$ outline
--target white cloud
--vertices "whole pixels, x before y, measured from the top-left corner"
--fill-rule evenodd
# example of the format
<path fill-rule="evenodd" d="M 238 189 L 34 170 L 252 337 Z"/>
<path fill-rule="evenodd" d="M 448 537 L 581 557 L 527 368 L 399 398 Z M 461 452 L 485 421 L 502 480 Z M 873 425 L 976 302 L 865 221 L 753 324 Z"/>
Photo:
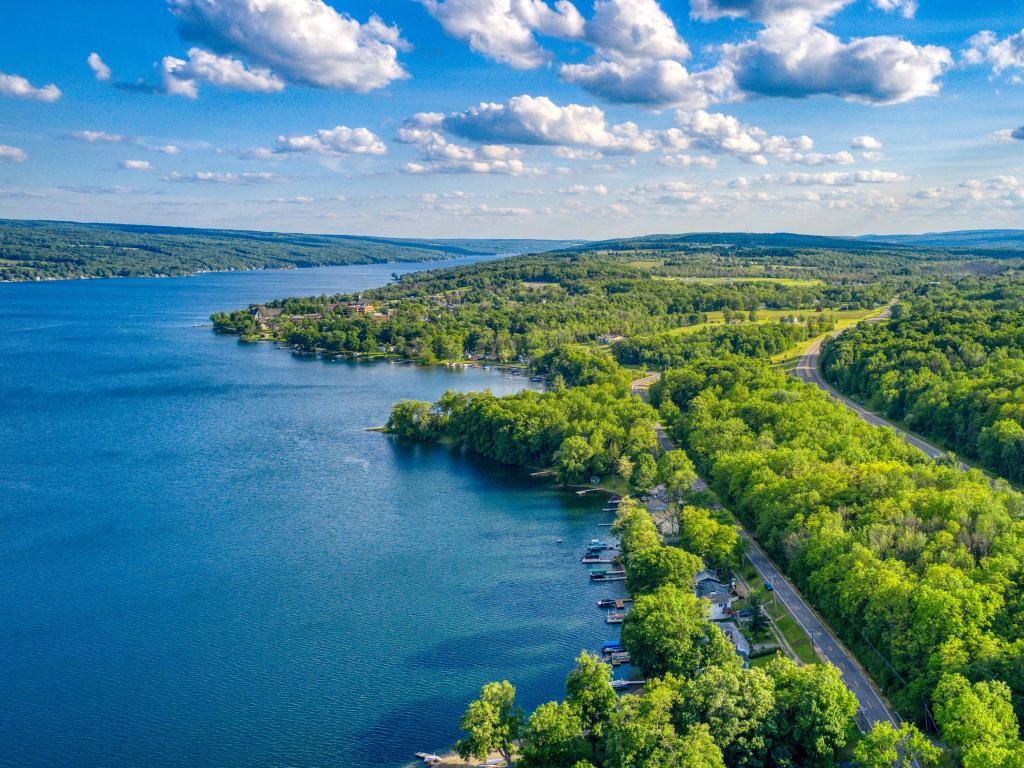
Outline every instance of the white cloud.
<path fill-rule="evenodd" d="M 275 151 L 279 153 L 289 153 L 298 152 L 319 154 L 324 156 L 359 155 L 383 155 L 387 153 L 387 145 L 375 134 L 366 128 L 350 128 L 340 124 L 334 128 L 318 130 L 314 135 L 279 136 L 276 143 Z"/>
<path fill-rule="evenodd" d="M 153 167 L 149 161 L 145 160 L 126 160 L 119 163 L 119 165 L 122 169 L 138 171 L 149 171 L 153 170 Z"/>
<path fill-rule="evenodd" d="M 855 0 L 691 0 L 691 15 L 697 19 L 708 21 L 724 18 L 745 18 L 755 22 L 769 24 L 783 20 L 799 20 L 805 22 L 819 22 L 828 19 L 853 2 Z M 900 11 L 904 17 L 911 18 L 917 10 L 917 0 L 871 0 L 874 6 L 886 12 Z"/>
<path fill-rule="evenodd" d="M 176 155 L 180 154 L 180 147 L 172 144 L 158 145 L 143 144 L 139 145 L 146 150 L 167 155 Z"/>
<path fill-rule="evenodd" d="M 438 126 L 456 135 L 476 141 L 498 143 L 556 145 L 587 147 L 608 152 L 646 152 L 656 148 L 657 136 L 651 131 L 642 131 L 632 122 L 614 125 L 607 123 L 604 111 L 597 107 L 574 104 L 559 106 L 548 98 L 521 95 L 502 103 L 482 103 L 476 107 L 440 118 Z"/>
<path fill-rule="evenodd" d="M 599 196 L 606 196 L 608 193 L 607 187 L 603 184 L 599 184 L 592 186 L 578 184 L 559 188 L 558 193 L 563 195 L 572 196 L 577 196 L 591 194 Z"/>
<path fill-rule="evenodd" d="M 413 174 L 436 173 L 464 173 L 518 175 L 540 175 L 543 171 L 526 165 L 520 158 L 518 150 L 503 145 L 491 143 L 476 148 L 449 142 L 440 130 L 445 117 L 438 113 L 420 113 L 405 121 L 395 137 L 399 142 L 415 146 L 419 151 L 418 161 L 405 163 L 402 167 L 403 172 Z"/>
<path fill-rule="evenodd" d="M 850 143 L 851 148 L 864 150 L 875 151 L 883 149 L 883 143 L 875 137 L 868 135 L 861 135 L 853 138 Z"/>
<path fill-rule="evenodd" d="M 233 173 L 225 172 L 198 171 L 186 174 L 175 171 L 161 178 L 166 181 L 211 184 L 236 184 L 240 185 L 265 183 L 275 181 L 283 179 L 278 174 L 262 172 Z"/>
<path fill-rule="evenodd" d="M 975 35 L 968 40 L 968 48 L 962 52 L 964 63 L 973 64 L 991 64 L 993 73 L 998 75 L 1008 69 L 1024 69 L 1024 28 L 1018 33 L 1010 35 L 1003 39 L 999 39 L 998 35 L 991 31 L 983 31 Z"/>
<path fill-rule="evenodd" d="M 188 51 L 189 61 L 167 56 L 162 61 L 163 82 L 166 93 L 194 99 L 198 96 L 198 83 L 206 82 L 221 88 L 251 92 L 271 93 L 283 90 L 285 83 L 269 70 L 264 68 L 248 69 L 244 63 L 236 59 L 215 55 L 199 48 L 192 48 Z"/>
<path fill-rule="evenodd" d="M 666 146 L 676 149 L 699 147 L 711 152 L 731 155 L 753 165 L 766 165 L 770 156 L 786 164 L 809 165 L 839 164 L 845 166 L 855 162 L 853 155 L 847 151 L 828 153 L 813 152 L 815 142 L 808 136 L 788 137 L 769 134 L 759 127 L 743 124 L 734 116 L 697 110 L 692 112 L 679 111 L 676 115 L 676 121 L 680 127 L 666 131 L 661 138 Z"/>
<path fill-rule="evenodd" d="M 556 146 L 553 150 L 554 156 L 567 160 L 601 160 L 605 156 L 600 151 L 594 150 L 563 146 Z"/>
<path fill-rule="evenodd" d="M 95 52 L 91 52 L 87 58 L 87 63 L 94 73 L 96 80 L 105 82 L 110 80 L 112 73 L 110 67 L 104 63 L 101 57 Z"/>
<path fill-rule="evenodd" d="M 9 162 L 20 163 L 25 161 L 28 157 L 27 153 L 23 150 L 19 148 L 7 145 L 0 144 L 0 162 Z"/>
<path fill-rule="evenodd" d="M 948 49 L 932 45 L 918 46 L 900 37 L 886 36 L 857 38 L 844 42 L 830 32 L 801 20 L 787 20 L 763 29 L 754 40 L 724 47 L 723 65 L 732 72 L 737 87 L 748 95 L 799 98 L 820 94 L 829 94 L 860 103 L 882 105 L 904 102 L 918 97 L 938 94 L 941 87 L 937 79 L 953 65 Z"/>
<path fill-rule="evenodd" d="M 27 79 L 18 75 L 0 73 L 0 95 L 11 97 L 52 103 L 57 101 L 62 94 L 59 88 L 52 83 L 39 88 L 34 87 Z"/>
<path fill-rule="evenodd" d="M 125 141 L 125 136 L 118 134 L 113 134 L 101 131 L 85 130 L 68 133 L 68 137 L 89 143 L 120 143 Z"/>
<path fill-rule="evenodd" d="M 717 167 L 718 163 L 714 158 L 701 155 L 697 156 L 682 154 L 668 154 L 663 156 L 658 160 L 659 164 L 668 167 L 683 168 L 696 167 L 700 167 L 712 169 Z"/>
<path fill-rule="evenodd" d="M 365 93 L 409 76 L 398 61 L 398 50 L 407 47 L 396 27 L 389 26 L 374 14 L 365 24 L 337 11 L 322 0 L 184 0 L 168 0 L 171 12 L 177 17 L 181 34 L 186 39 L 199 42 L 219 54 L 242 56 L 250 64 L 268 69 L 281 78 L 293 83 Z"/>
<path fill-rule="evenodd" d="M 904 18 L 913 18 L 918 8 L 917 0 L 873 0 L 874 5 L 880 9 L 887 12 L 892 12 L 899 11 Z"/>
<path fill-rule="evenodd" d="M 677 106 L 691 108 L 702 108 L 713 102 L 726 98 L 732 86 L 731 74 L 719 68 L 691 73 L 680 62 L 669 59 L 656 60 L 612 58 L 577 64 L 560 65 L 559 74 L 563 81 L 579 85 L 587 91 L 611 102 L 648 105 L 654 107 Z"/>
<path fill-rule="evenodd" d="M 440 22 L 446 33 L 455 38 L 467 42 L 473 51 L 518 69 L 536 68 L 548 61 L 552 56 L 539 45 L 534 34 L 567 39 L 579 38 L 583 33 L 584 21 L 575 6 L 567 0 L 558 0 L 553 7 L 543 0 L 421 0 L 427 11 Z"/>
<path fill-rule="evenodd" d="M 686 59 L 690 57 L 689 48 L 679 35 L 671 19 L 662 9 L 656 0 L 594 0 L 594 16 L 586 22 L 585 33 L 586 41 L 602 54 L 620 56 L 631 59 Z"/>
<path fill-rule="evenodd" d="M 806 173 L 791 172 L 782 174 L 765 174 L 754 181 L 758 183 L 806 186 L 818 185 L 827 186 L 847 186 L 863 184 L 887 184 L 903 182 L 910 180 L 904 175 L 893 171 L 871 170 L 866 171 Z"/>

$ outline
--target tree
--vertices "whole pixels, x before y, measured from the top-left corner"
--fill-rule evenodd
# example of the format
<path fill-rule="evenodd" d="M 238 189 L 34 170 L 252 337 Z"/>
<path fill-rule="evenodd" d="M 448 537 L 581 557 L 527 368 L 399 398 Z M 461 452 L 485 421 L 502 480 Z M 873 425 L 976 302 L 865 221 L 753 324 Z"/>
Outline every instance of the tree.
<path fill-rule="evenodd" d="M 773 681 L 761 668 L 745 670 L 735 665 L 708 667 L 696 677 L 684 681 L 681 686 L 679 700 L 674 709 L 674 724 L 680 732 L 700 723 L 706 724 L 730 768 L 759 768 L 764 765 L 775 698 Z"/>
<path fill-rule="evenodd" d="M 683 590 L 693 589 L 694 578 L 704 565 L 700 558 L 676 547 L 660 546 L 643 550 L 629 556 L 626 563 L 626 588 L 632 595 L 640 595 L 652 592 L 659 587 L 667 585 L 675 586 Z"/>
<path fill-rule="evenodd" d="M 709 622 L 707 603 L 697 598 L 691 590 L 670 586 L 662 586 L 650 594 L 636 597 L 633 608 L 626 615 L 621 633 L 622 643 L 630 653 L 632 663 L 639 667 L 649 677 L 670 674 L 690 676 L 708 665 L 739 663 L 732 646 L 721 631 Z"/>
<path fill-rule="evenodd" d="M 657 475 L 657 465 L 655 459 L 650 454 L 645 452 L 640 454 L 635 461 L 630 479 L 630 483 L 633 489 L 639 493 L 646 493 L 650 491 L 656 483 Z"/>
<path fill-rule="evenodd" d="M 752 633 L 759 633 L 768 627 L 768 619 L 763 610 L 765 603 L 765 596 L 762 590 L 758 589 L 753 591 L 749 594 L 748 601 L 748 605 L 751 612 L 751 617 L 748 626 Z"/>
<path fill-rule="evenodd" d="M 559 482 L 564 485 L 579 482 L 585 478 L 589 469 L 589 464 L 594 454 L 593 449 L 584 437 L 575 435 L 567 438 L 563 441 L 556 456 L 558 463 L 557 477 Z"/>
<path fill-rule="evenodd" d="M 427 440 L 433 438 L 433 418 L 431 410 L 432 406 L 428 401 L 402 400 L 393 407 L 386 429 L 390 432 L 404 438 L 419 440 Z"/>
<path fill-rule="evenodd" d="M 838 670 L 830 665 L 811 665 L 799 667 L 785 657 L 777 656 L 764 668 L 774 683 L 776 700 L 770 750 L 770 761 L 777 765 L 805 768 L 832 765 L 836 755 L 845 745 L 854 723 L 853 719 L 857 709 L 857 700 L 843 683 Z"/>
<path fill-rule="evenodd" d="M 888 722 L 877 722 L 872 729 L 854 748 L 854 757 L 862 768 L 913 768 L 915 764 L 923 768 L 931 768 L 940 764 L 942 751 L 936 747 L 913 725 L 907 722 L 901 723 L 898 729 Z"/>
<path fill-rule="evenodd" d="M 657 462 L 657 483 L 664 484 L 668 493 L 678 498 L 690 491 L 697 476 L 693 463 L 684 451 L 678 449 L 665 452 L 659 458 Z"/>
<path fill-rule="evenodd" d="M 576 666 L 569 674 L 566 681 L 566 702 L 577 710 L 581 718 L 595 758 L 597 757 L 597 748 L 618 701 L 618 696 L 611 685 L 612 669 L 595 655 L 583 651 L 576 660 Z"/>
<path fill-rule="evenodd" d="M 632 500 L 627 498 L 620 503 L 618 512 L 611 531 L 619 536 L 621 548 L 627 559 L 643 550 L 660 547 L 661 539 L 656 526 L 647 510 Z"/>
<path fill-rule="evenodd" d="M 716 564 L 732 566 L 738 562 L 741 551 L 739 531 L 733 524 L 720 522 L 715 518 L 710 510 L 692 506 L 686 506 L 680 511 L 679 540 L 680 546 Z"/>
<path fill-rule="evenodd" d="M 944 675 L 936 687 L 933 697 L 935 703 L 934 714 L 944 740 L 960 757 L 965 768 L 981 768 L 985 766 L 1002 766 L 1013 755 L 1023 756 L 1020 742 L 1018 721 L 1012 707 L 1010 688 L 1001 681 L 983 681 L 972 684 L 960 674 Z"/>
<path fill-rule="evenodd" d="M 509 765 L 512 761 L 513 745 L 521 730 L 523 715 L 521 709 L 515 705 L 515 688 L 507 681 L 489 683 L 483 686 L 480 698 L 470 703 L 459 724 L 467 736 L 455 744 L 456 752 L 464 759 L 474 758 L 484 761 L 492 751 L 498 751 Z"/>
<path fill-rule="evenodd" d="M 582 752 L 583 742 L 582 736 L 583 722 L 577 710 L 567 702 L 560 703 L 550 702 L 538 707 L 530 716 L 522 730 L 519 746 L 520 754 L 520 765 L 524 768 L 568 768 L 574 764 Z"/>

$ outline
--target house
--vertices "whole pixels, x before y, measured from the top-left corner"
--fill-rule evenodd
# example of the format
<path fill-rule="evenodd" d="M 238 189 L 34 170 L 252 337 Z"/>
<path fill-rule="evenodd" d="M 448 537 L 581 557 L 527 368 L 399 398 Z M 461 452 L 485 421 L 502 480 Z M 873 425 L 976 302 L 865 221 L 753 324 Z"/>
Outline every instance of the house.
<path fill-rule="evenodd" d="M 282 313 L 282 309 L 278 308 L 273 308 L 262 306 L 256 306 L 252 313 L 258 323 L 266 323 L 279 317 Z"/>
<path fill-rule="evenodd" d="M 733 600 L 732 596 L 723 587 L 721 591 L 712 591 L 706 592 L 699 596 L 711 603 L 711 610 L 710 619 L 713 621 L 721 621 L 731 617 L 731 607 Z"/>
<path fill-rule="evenodd" d="M 617 342 L 625 340 L 625 337 L 620 335 L 614 334 L 605 334 L 598 337 L 597 341 L 601 344 L 608 345 Z"/>
<path fill-rule="evenodd" d="M 375 305 L 371 303 L 363 301 L 359 301 L 357 302 L 352 302 L 348 303 L 347 307 L 350 312 L 361 315 L 372 315 L 376 309 Z"/>

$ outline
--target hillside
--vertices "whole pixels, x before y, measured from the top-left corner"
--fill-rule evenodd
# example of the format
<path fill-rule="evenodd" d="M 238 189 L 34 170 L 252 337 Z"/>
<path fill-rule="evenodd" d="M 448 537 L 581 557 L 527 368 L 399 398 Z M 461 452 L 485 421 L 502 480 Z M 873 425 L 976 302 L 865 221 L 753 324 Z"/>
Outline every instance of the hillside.
<path fill-rule="evenodd" d="M 244 270 L 370 263 L 436 261 L 472 255 L 509 254 L 548 250 L 573 244 L 565 241 L 489 239 L 485 240 L 449 239 L 423 240 L 227 230 L 213 230 L 149 226 L 62 222 L 1 220 L 0 225 L 0 281 L 22 281 L 92 277 L 125 277 L 185 275 L 206 271 Z"/>
<path fill-rule="evenodd" d="M 901 245 L 948 248 L 961 248 L 1011 250 L 1024 250 L 1024 230 L 1016 229 L 1003 229 L 1001 230 L 974 230 L 927 233 L 916 235 L 867 235 L 858 239 L 863 242 L 882 243 Z"/>

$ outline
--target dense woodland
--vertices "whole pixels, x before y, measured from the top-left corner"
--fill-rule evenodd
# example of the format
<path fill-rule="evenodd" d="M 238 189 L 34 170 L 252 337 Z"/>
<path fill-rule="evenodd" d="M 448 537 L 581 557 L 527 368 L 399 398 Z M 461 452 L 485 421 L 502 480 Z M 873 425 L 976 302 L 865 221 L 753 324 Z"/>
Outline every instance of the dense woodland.
<path fill-rule="evenodd" d="M 289 299 L 267 305 L 281 311 L 281 317 L 267 328 L 258 323 L 251 308 L 212 316 L 218 330 L 253 339 L 269 337 L 308 351 L 375 353 L 385 351 L 426 363 L 472 356 L 504 362 L 525 358 L 536 359 L 559 345 L 592 342 L 605 335 L 650 335 L 704 323 L 709 312 L 743 313 L 744 319 L 760 310 L 792 310 L 814 315 L 817 309 L 862 309 L 880 305 L 892 298 L 895 280 L 868 284 L 828 284 L 813 280 L 801 282 L 765 281 L 698 282 L 652 274 L 650 267 L 605 256 L 588 254 L 566 257 L 539 255 L 407 275 L 392 285 L 355 296 L 340 295 Z M 372 303 L 378 316 L 354 315 L 347 305 L 357 299 Z"/>
<path fill-rule="evenodd" d="M 897 308 L 890 323 L 861 326 L 851 330 L 824 348 L 821 365 L 828 380 L 843 392 L 949 448 L 1018 483 L 1024 483 L 1024 284 L 1018 280 L 972 280 L 924 285 Z"/>
<path fill-rule="evenodd" d="M 888 692 L 901 711 L 927 725 L 936 723 L 946 742 L 968 768 L 1020 765 L 1024 752 L 1018 736 L 1018 721 L 1024 710 L 1024 498 L 1004 484 L 993 487 L 984 475 L 929 460 L 889 430 L 871 427 L 823 393 L 755 360 L 702 360 L 669 372 L 653 394 L 678 441 L 686 446 L 711 486 L 748 525 Z M 966 719 L 962 711 L 980 697 L 989 701 Z"/>
<path fill-rule="evenodd" d="M 0 220 L 0 281 L 19 281 L 108 277 L 139 277 L 188 275 L 206 271 L 246 270 L 392 262 L 434 261 L 477 254 L 500 254 L 549 249 L 562 244 L 554 241 L 462 240 L 421 241 L 364 237 L 353 237 L 105 224 Z"/>

